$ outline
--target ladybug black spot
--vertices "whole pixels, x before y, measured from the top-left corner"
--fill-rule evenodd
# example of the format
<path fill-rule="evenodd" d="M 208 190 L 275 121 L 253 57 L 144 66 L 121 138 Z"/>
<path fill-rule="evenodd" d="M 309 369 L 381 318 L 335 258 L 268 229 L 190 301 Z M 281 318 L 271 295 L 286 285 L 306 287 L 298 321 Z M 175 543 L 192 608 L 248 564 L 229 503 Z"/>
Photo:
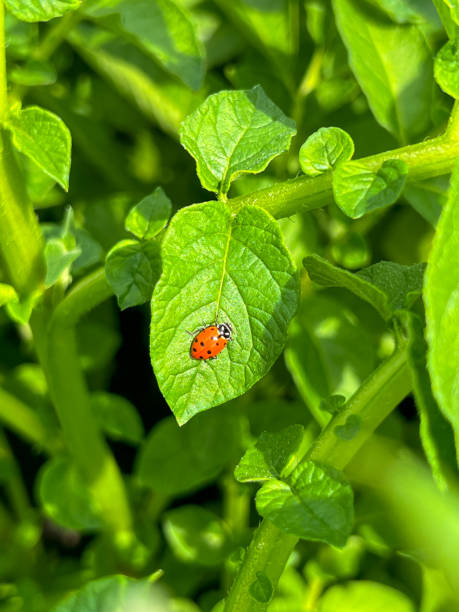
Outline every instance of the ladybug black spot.
<path fill-rule="evenodd" d="M 209 349 L 207 352 L 210 356 L 211 352 Z"/>
<path fill-rule="evenodd" d="M 196 339 L 193 341 L 196 343 L 198 343 L 198 340 Z"/>
<path fill-rule="evenodd" d="M 198 350 L 195 348 L 193 348 L 193 352 L 196 352 Z"/>
<path fill-rule="evenodd" d="M 217 341 L 216 346 L 219 346 L 219 342 L 218 343 Z"/>
<path fill-rule="evenodd" d="M 204 346 L 204 342 L 200 342 L 200 344 L 203 348 Z"/>
<path fill-rule="evenodd" d="M 203 356 L 198 357 L 201 359 L 203 359 Z"/>

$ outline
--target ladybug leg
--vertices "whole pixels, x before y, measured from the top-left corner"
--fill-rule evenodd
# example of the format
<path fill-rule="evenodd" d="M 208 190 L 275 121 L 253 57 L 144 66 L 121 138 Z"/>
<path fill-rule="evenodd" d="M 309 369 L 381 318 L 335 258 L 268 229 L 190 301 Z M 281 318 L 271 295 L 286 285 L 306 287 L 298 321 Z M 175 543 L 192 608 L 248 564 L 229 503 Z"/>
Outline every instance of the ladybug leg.
<path fill-rule="evenodd" d="M 197 335 L 199 333 L 205 329 L 205 327 L 200 327 L 195 330 L 191 332 L 187 330 L 185 330 L 186 333 L 193 337 Z"/>

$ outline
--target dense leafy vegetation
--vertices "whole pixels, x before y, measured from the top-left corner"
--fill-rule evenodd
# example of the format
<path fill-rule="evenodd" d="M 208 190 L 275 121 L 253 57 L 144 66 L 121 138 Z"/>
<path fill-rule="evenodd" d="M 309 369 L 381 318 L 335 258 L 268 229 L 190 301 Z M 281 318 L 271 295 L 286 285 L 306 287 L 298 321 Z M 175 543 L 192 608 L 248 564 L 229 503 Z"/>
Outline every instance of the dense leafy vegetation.
<path fill-rule="evenodd" d="M 453 612 L 459 608 L 459 508 L 456 440 L 459 434 L 459 161 L 459 3 L 447 0 L 0 0 L 0 612 L 142 612 L 185 612 L 380 612 Z M 217 359 L 193 360 L 190 346 L 198 329 L 217 322 L 231 325 L 232 337 Z"/>

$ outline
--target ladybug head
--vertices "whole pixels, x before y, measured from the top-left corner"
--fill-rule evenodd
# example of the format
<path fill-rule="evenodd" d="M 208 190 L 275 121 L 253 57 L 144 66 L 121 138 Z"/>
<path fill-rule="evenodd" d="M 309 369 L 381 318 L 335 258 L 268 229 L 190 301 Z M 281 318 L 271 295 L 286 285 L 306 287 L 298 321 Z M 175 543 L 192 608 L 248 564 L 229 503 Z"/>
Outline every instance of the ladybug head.
<path fill-rule="evenodd" d="M 225 322 L 218 325 L 218 329 L 220 336 L 221 336 L 227 340 L 231 340 L 232 332 L 232 327 L 230 323 Z"/>

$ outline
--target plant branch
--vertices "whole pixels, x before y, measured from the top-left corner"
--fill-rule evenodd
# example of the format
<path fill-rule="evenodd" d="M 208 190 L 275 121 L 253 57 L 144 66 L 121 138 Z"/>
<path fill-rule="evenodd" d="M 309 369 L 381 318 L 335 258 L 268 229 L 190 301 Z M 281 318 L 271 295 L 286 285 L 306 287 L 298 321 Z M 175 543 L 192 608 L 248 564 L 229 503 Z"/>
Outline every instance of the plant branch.
<path fill-rule="evenodd" d="M 117 464 L 100 431 L 92 412 L 89 393 L 82 371 L 77 349 L 75 327 L 82 316 L 111 296 L 112 292 L 105 279 L 104 269 L 102 267 L 81 280 L 56 307 L 47 327 L 46 322 L 47 316 L 35 316 L 32 322 L 32 326 L 40 351 L 42 364 L 46 373 L 50 391 L 62 428 L 67 447 L 86 482 L 102 518 L 109 529 L 116 531 L 128 531 L 132 529 L 132 519 L 123 480 Z"/>
<path fill-rule="evenodd" d="M 287 217 L 293 214 L 318 208 L 328 205 L 333 201 L 332 182 L 332 173 L 328 172 L 313 178 L 303 176 L 256 191 L 246 195 L 229 199 L 228 204 L 236 214 L 245 205 L 256 205 L 261 207 L 277 218 Z M 385 160 L 396 159 L 405 161 L 408 166 L 407 182 L 418 181 L 449 173 L 452 169 L 459 154 L 459 111 L 456 102 L 446 131 L 444 135 L 412 145 L 407 146 L 362 158 L 358 161 L 366 165 L 371 170 L 377 170 Z"/>
<path fill-rule="evenodd" d="M 368 377 L 347 404 L 345 409 L 333 418 L 314 443 L 304 459 L 320 461 L 339 469 L 343 469 L 379 425 L 411 390 L 411 380 L 408 370 L 405 347 L 400 347 Z M 254 535 L 245 556 L 243 563 L 228 595 L 224 612 L 264 612 L 268 606 L 253 599 L 250 594 L 250 587 L 255 581 L 259 572 L 266 574 L 275 588 L 290 554 L 299 538 L 280 531 L 274 524 L 264 519 Z M 360 428 L 353 440 L 343 440 L 336 435 L 336 427 L 345 424 L 351 414 L 359 419 Z"/>

